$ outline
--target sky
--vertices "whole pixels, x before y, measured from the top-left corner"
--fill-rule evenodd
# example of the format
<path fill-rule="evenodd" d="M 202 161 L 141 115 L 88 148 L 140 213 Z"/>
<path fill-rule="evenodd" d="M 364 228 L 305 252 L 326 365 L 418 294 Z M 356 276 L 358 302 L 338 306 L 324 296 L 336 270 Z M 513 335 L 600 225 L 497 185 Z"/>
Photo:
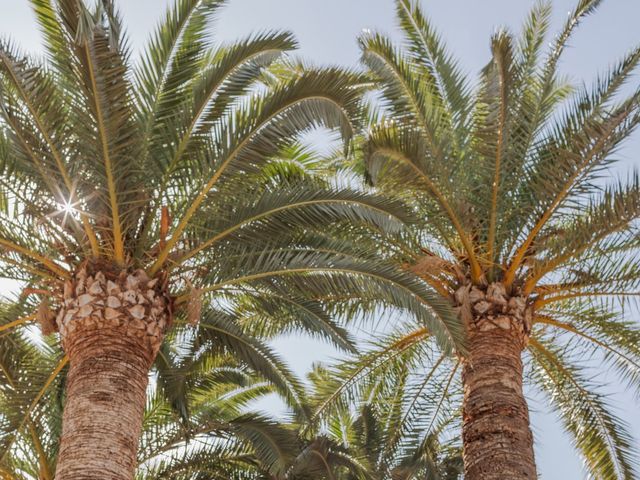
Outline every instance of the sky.
<path fill-rule="evenodd" d="M 283 29 L 293 31 L 300 43 L 299 54 L 316 64 L 358 65 L 359 53 L 356 38 L 365 29 L 382 31 L 398 39 L 399 34 L 395 24 L 393 0 L 230 0 L 212 27 L 213 38 L 223 41 L 237 39 L 258 30 Z M 504 26 L 517 32 L 534 0 L 420 0 L 424 10 L 433 21 L 465 72 L 475 76 L 489 58 L 489 37 L 497 27 Z M 560 66 L 561 72 L 576 84 L 587 82 L 630 49 L 640 43 L 640 0 L 605 0 L 596 15 L 588 18 L 573 38 Z M 530 403 L 540 477 L 545 480 L 576 479 L 586 478 L 568 440 L 550 414 L 544 402 L 534 399 Z M 9 36 L 28 51 L 40 52 L 40 40 L 27 0 L 0 0 L 0 36 Z M 120 5 L 133 47 L 140 48 L 170 0 L 120 0 Z M 285 339 L 275 344 L 299 375 L 304 375 L 313 361 L 329 358 L 334 353 L 329 347 L 300 339 Z M 610 176 L 623 176 L 632 169 L 640 167 L 640 131 L 616 154 L 621 161 Z M 629 395 L 620 395 L 625 400 L 616 405 L 619 414 L 631 423 L 636 439 L 636 448 L 640 450 L 640 417 Z M 553 32 L 559 29 L 576 0 L 553 0 Z M 637 75 L 628 88 L 637 87 L 640 83 Z M 637 319 L 638 311 L 629 313 Z M 614 384 L 610 390 L 620 390 Z"/>

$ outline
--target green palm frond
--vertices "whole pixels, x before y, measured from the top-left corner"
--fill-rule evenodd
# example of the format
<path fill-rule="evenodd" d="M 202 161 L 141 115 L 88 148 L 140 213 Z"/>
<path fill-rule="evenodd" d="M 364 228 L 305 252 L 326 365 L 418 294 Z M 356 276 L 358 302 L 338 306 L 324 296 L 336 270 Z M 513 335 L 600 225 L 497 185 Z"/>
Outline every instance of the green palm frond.
<path fill-rule="evenodd" d="M 4 43 L 0 46 L 0 57 L 3 76 L 0 90 L 3 95 L 2 105 L 3 117 L 10 127 L 9 131 L 13 140 L 9 145 L 13 152 L 24 158 L 27 168 L 24 172 L 35 183 L 44 186 L 61 203 L 71 194 L 72 184 L 69 168 L 65 163 L 64 152 L 70 134 L 64 105 L 60 100 L 59 89 L 52 74 L 44 71 L 32 60 L 22 55 L 11 45 Z M 19 169 L 19 164 L 14 161 L 13 166 Z"/>
<path fill-rule="evenodd" d="M 610 366 L 612 370 L 616 371 L 623 383 L 640 392 L 640 351 L 638 347 L 638 340 L 639 330 L 636 324 L 632 321 L 625 320 L 622 314 L 613 312 L 607 307 L 582 301 L 566 300 L 558 304 L 549 306 L 540 312 L 537 318 L 540 323 L 557 332 L 568 332 L 572 336 L 571 340 L 579 345 L 575 350 L 579 350 L 584 358 L 588 358 L 594 351 L 599 353 L 605 365 Z"/>
<path fill-rule="evenodd" d="M 241 362 L 246 363 L 249 367 L 258 372 L 271 382 L 296 410 L 302 415 L 306 415 L 305 391 L 300 384 L 278 356 L 253 338 L 244 334 L 234 323 L 232 318 L 220 311 L 211 311 L 204 314 L 198 334 L 198 342 L 206 349 L 220 350 L 227 351 Z"/>
<path fill-rule="evenodd" d="M 437 361 L 429 373 L 423 374 L 426 365 L 424 336 L 414 332 L 401 337 L 393 335 L 363 354 L 361 358 L 327 369 L 318 367 L 313 374 L 318 416 L 334 436 L 355 447 L 375 478 L 440 478 L 443 459 L 452 457 L 445 454 L 446 436 L 451 434 L 455 425 L 455 411 L 450 408 L 459 388 L 443 358 Z"/>
<path fill-rule="evenodd" d="M 447 110 L 453 114 L 453 120 L 460 125 L 464 125 L 470 112 L 470 89 L 460 71 L 457 61 L 448 54 L 440 36 L 431 23 L 416 6 L 408 0 L 396 0 L 396 7 L 397 16 L 401 27 L 407 37 L 407 48 L 410 54 L 416 61 L 428 68 L 433 79 L 432 88 L 447 106 Z M 458 140 L 466 140 L 462 138 Z"/>
<path fill-rule="evenodd" d="M 225 248 L 222 252 L 227 261 L 225 265 L 211 271 L 205 278 L 208 285 L 202 291 L 223 294 L 250 287 L 253 283 L 275 278 L 282 278 L 298 286 L 297 291 L 305 290 L 310 294 L 317 294 L 321 298 L 331 291 L 343 296 L 347 292 L 359 292 L 351 297 L 377 298 L 379 303 L 384 303 L 414 314 L 423 322 L 429 326 L 446 352 L 455 347 L 463 351 L 464 345 L 461 341 L 461 328 L 450 305 L 441 299 L 412 275 L 389 263 L 368 261 L 364 253 L 353 255 L 353 249 L 348 242 L 320 241 L 315 244 L 315 249 L 303 248 L 266 248 L 249 252 L 245 247 L 237 251 Z M 178 302 L 187 302 L 187 296 L 180 296 Z M 309 238 L 306 244 L 313 244 Z"/>
<path fill-rule="evenodd" d="M 457 388 L 457 383 L 452 381 L 455 363 L 439 351 L 426 329 L 413 325 L 407 325 L 407 330 L 388 335 L 381 340 L 374 343 L 358 358 L 345 362 L 330 370 L 331 375 L 316 384 L 318 398 L 313 402 L 318 404 L 316 415 L 321 415 L 336 408 L 346 408 L 358 399 L 392 398 L 398 396 L 397 401 L 388 401 L 387 405 L 401 410 L 390 410 L 389 415 L 399 415 L 393 421 L 389 421 L 389 433 L 395 432 L 396 439 L 406 435 L 410 437 L 421 437 L 425 431 L 440 425 L 440 415 L 449 416 L 452 410 L 446 407 Z M 395 448 L 392 441 L 388 448 Z"/>
<path fill-rule="evenodd" d="M 566 429 L 571 432 L 577 448 L 581 451 L 587 467 L 597 478 L 608 479 L 622 478 L 635 479 L 637 467 L 632 452 L 632 439 L 625 427 L 623 421 L 612 414 L 603 395 L 596 392 L 586 379 L 582 378 L 577 367 L 571 365 L 567 359 L 562 357 L 562 353 L 534 339 L 529 350 L 536 360 L 534 377 L 537 385 L 548 395 L 550 400 L 557 408 Z"/>
<path fill-rule="evenodd" d="M 531 278 L 527 280 L 526 290 L 532 291 L 536 283 L 546 275 L 560 268 L 570 267 L 574 270 L 593 263 L 594 252 L 607 253 L 611 254 L 615 251 L 622 257 L 625 252 L 625 246 L 632 254 L 636 246 L 633 222 L 640 217 L 640 181 L 637 177 L 627 184 L 605 189 L 600 198 L 582 207 L 585 213 L 576 215 L 564 225 L 556 227 L 538 246 L 538 257 L 531 264 Z M 624 277 L 618 272 L 611 280 Z"/>
<path fill-rule="evenodd" d="M 239 308 L 243 313 L 242 317 L 243 327 L 248 331 L 257 336 L 270 338 L 289 333 L 302 333 L 331 342 L 335 347 L 352 352 L 356 351 L 355 343 L 350 334 L 344 327 L 335 321 L 328 308 L 320 301 L 315 301 L 302 294 L 298 295 L 286 282 L 280 282 L 272 279 L 264 282 L 263 289 L 264 294 L 258 297 L 248 296 L 239 299 Z"/>
<path fill-rule="evenodd" d="M 34 479 L 41 475 L 52 480 L 55 464 L 55 460 L 61 428 L 62 396 L 67 359 L 56 346 L 48 343 L 35 345 L 21 334 L 20 329 L 16 329 L 16 317 L 33 322 L 36 318 L 29 318 L 28 311 L 34 306 L 21 302 L 7 303 L 3 302 L 0 308 L 0 368 L 1 386 L 0 392 L 0 409 L 2 413 L 0 424 L 0 472 L 31 472 Z"/>
<path fill-rule="evenodd" d="M 149 40 L 135 74 L 140 96 L 139 100 L 143 105 L 148 128 L 152 128 L 152 122 L 165 117 L 162 113 L 171 107 L 172 101 L 180 98 L 175 90 L 192 80 L 203 54 L 207 36 L 206 25 L 224 4 L 223 0 L 181 0 L 168 8 L 163 19 Z"/>

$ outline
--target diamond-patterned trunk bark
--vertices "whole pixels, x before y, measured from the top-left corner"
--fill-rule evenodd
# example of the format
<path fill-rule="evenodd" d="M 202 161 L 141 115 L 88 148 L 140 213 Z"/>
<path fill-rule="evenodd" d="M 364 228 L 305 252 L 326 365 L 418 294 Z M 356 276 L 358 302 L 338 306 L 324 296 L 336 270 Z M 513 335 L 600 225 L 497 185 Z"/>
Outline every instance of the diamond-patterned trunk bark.
<path fill-rule="evenodd" d="M 63 428 L 56 472 L 56 480 L 86 479 L 133 480 L 136 467 L 136 456 L 143 417 L 149 370 L 157 353 L 170 318 L 169 298 L 157 280 L 149 280 L 143 271 L 113 275 L 99 271 L 92 276 L 83 268 L 75 277 L 74 282 L 66 282 L 64 294 L 64 304 L 56 317 L 56 325 L 61 335 L 62 343 L 70 362 L 63 416 Z"/>
<path fill-rule="evenodd" d="M 485 291 L 467 285 L 456 292 L 456 299 L 468 333 L 469 354 L 465 362 L 462 375 L 464 387 L 463 412 L 463 452 L 466 480 L 533 480 L 537 478 L 533 447 L 533 437 L 530 429 L 528 408 L 523 393 L 523 369 L 521 354 L 527 342 L 531 326 L 531 310 L 524 297 L 516 296 L 508 297 L 502 284 L 491 284 Z"/>

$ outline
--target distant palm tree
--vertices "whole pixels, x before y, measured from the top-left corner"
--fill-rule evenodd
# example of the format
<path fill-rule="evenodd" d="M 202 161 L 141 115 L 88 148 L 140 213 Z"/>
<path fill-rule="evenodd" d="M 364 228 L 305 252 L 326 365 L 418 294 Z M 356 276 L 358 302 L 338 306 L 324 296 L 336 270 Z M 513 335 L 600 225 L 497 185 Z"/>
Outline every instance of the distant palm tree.
<path fill-rule="evenodd" d="M 382 113 L 379 121 L 371 129 L 364 147 L 366 173 L 377 190 L 411 204 L 422 220 L 411 235 L 391 238 L 391 255 L 425 281 L 458 311 L 459 323 L 467 332 L 467 350 L 460 352 L 464 397 L 462 407 L 465 479 L 537 479 L 527 404 L 523 394 L 523 351 L 532 382 L 547 395 L 584 458 L 593 478 L 635 478 L 637 452 L 622 422 L 616 418 L 586 373 L 594 363 L 614 369 L 625 383 L 640 388 L 640 330 L 637 324 L 624 320 L 620 307 L 637 296 L 640 283 L 638 220 L 640 216 L 640 181 L 637 175 L 609 186 L 602 181 L 615 153 L 640 123 L 640 90 L 635 83 L 626 95 L 623 90 L 640 60 L 640 49 L 636 47 L 591 87 L 574 89 L 562 82 L 556 66 L 576 26 L 599 6 L 598 0 L 581 0 L 541 62 L 550 16 L 550 6 L 539 2 L 528 17 L 519 40 L 502 29 L 491 37 L 491 58 L 476 83 L 465 78 L 415 1 L 397 0 L 397 11 L 405 38 L 402 50 L 381 34 L 367 33 L 361 39 L 364 61 L 379 83 Z M 415 339 L 414 331 L 407 331 L 407 341 Z M 373 370 L 369 361 L 363 372 Z"/>
<path fill-rule="evenodd" d="M 0 45 L 0 249 L 0 276 L 23 281 L 25 294 L 42 298 L 36 312 L 12 319 L 2 329 L 19 326 L 36 317 L 46 333 L 58 332 L 65 353 L 29 404 L 34 408 L 57 374 L 69 364 L 65 385 L 64 418 L 55 478 L 132 479 L 145 402 L 148 373 L 173 323 L 197 322 L 205 311 L 198 333 L 200 343 L 251 350 L 236 334 L 222 335 L 216 324 L 232 325 L 244 308 L 259 309 L 264 316 L 284 314 L 316 332 L 340 341 L 341 331 L 334 326 L 330 305 L 346 305 L 344 312 L 373 297 L 419 313 L 432 324 L 444 321 L 454 326 L 443 342 L 459 341 L 453 320 L 421 283 L 392 267 L 361 259 L 347 241 L 333 241 L 325 232 L 363 222 L 385 231 L 399 227 L 404 210 L 396 204 L 351 190 L 312 181 L 298 166 L 273 160 L 304 131 L 319 125 L 339 130 L 347 143 L 357 125 L 361 93 L 358 76 L 335 69 L 298 69 L 280 76 L 281 68 L 267 74 L 264 68 L 296 44 L 288 33 L 261 33 L 232 44 L 212 47 L 207 31 L 210 18 L 224 2 L 220 0 L 179 0 L 168 11 L 137 63 L 131 63 L 120 19 L 111 0 L 102 0 L 91 9 L 78 0 L 31 0 L 45 38 L 46 61 L 25 56 L 9 43 Z M 302 391 L 292 388 L 289 401 L 303 411 Z M 27 428 L 30 416 L 28 410 L 15 428 Z M 156 369 L 162 376 L 165 358 L 160 354 Z"/>
<path fill-rule="evenodd" d="M 368 376 L 369 381 L 356 381 L 357 388 L 344 391 L 346 382 L 350 387 L 364 370 L 378 364 L 378 351 L 363 355 L 359 360 L 329 367 L 316 367 L 312 374 L 315 407 L 323 415 L 316 417 L 325 435 L 317 438 L 331 445 L 341 445 L 349 453 L 350 465 L 342 465 L 337 461 L 332 462 L 334 478 L 342 480 L 372 479 L 379 480 L 457 480 L 462 473 L 462 461 L 459 437 L 450 435 L 458 417 L 457 410 L 422 399 L 414 405 L 423 408 L 422 412 L 437 411 L 438 421 L 426 427 L 418 421 L 414 426 L 421 425 L 423 429 L 409 428 L 406 414 L 414 415 L 414 408 L 405 408 L 411 399 L 408 394 L 407 381 L 410 371 L 407 367 L 410 355 L 417 361 L 420 352 L 419 342 L 411 343 L 407 347 L 398 349 L 398 345 L 390 346 L 396 355 L 394 360 L 385 362 L 385 367 L 376 369 L 376 377 Z M 307 478 L 320 478 L 321 464 L 316 461 L 318 473 Z M 438 396 L 434 391 L 433 397 L 438 401 Z"/>
<path fill-rule="evenodd" d="M 377 333 L 375 339 L 362 346 L 362 352 L 339 363 L 314 371 L 313 419 L 351 446 L 352 452 L 357 452 L 369 471 L 379 472 L 374 478 L 398 480 L 436 479 L 456 480 L 462 473 L 461 443 L 459 434 L 461 389 L 456 377 L 461 361 L 438 349 L 437 343 L 424 325 L 414 322 L 410 322 L 384 335 Z M 353 429 L 360 432 L 356 444 L 354 438 Z M 355 420 L 354 413 L 360 415 Z"/>

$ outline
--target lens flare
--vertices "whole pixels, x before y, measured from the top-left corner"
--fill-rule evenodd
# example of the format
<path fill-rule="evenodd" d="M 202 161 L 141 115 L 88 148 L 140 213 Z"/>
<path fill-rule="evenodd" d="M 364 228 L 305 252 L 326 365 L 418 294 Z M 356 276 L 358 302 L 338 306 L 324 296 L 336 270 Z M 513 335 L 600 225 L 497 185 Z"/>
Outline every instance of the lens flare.
<path fill-rule="evenodd" d="M 64 213 L 69 214 L 73 214 L 75 211 L 75 209 L 72 203 L 70 202 L 64 202 L 66 203 L 62 204 L 61 209 Z"/>

